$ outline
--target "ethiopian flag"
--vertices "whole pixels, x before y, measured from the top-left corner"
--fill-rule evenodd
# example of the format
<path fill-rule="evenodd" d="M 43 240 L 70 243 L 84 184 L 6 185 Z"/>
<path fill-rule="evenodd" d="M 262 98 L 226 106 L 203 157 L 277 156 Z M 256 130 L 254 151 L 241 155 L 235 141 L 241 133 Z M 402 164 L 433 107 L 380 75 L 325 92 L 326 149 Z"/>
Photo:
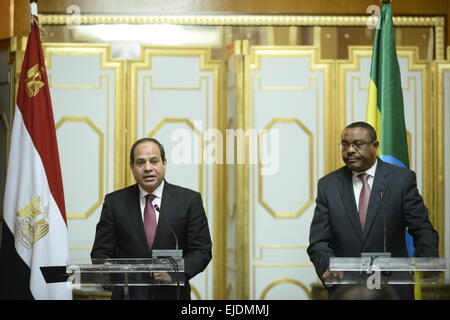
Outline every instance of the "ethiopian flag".
<path fill-rule="evenodd" d="M 409 164 L 407 138 L 404 114 L 404 109 L 400 71 L 396 50 L 395 37 L 395 33 L 393 24 L 391 3 L 384 3 L 382 8 L 380 20 L 375 35 L 372 57 L 368 98 L 366 121 L 376 129 L 380 143 L 379 154 L 380 158 L 384 161 L 395 165 L 408 168 Z M 409 256 L 413 256 L 414 252 L 413 239 L 406 231 L 406 242 Z"/>

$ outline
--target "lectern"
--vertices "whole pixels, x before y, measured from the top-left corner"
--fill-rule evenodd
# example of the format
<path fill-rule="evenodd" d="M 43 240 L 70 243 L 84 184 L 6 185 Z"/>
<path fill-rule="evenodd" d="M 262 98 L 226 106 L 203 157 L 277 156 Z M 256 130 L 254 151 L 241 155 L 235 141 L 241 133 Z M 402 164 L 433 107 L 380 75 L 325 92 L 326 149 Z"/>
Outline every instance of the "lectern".
<path fill-rule="evenodd" d="M 410 258 L 386 257 L 375 255 L 362 257 L 334 257 L 330 258 L 330 270 L 333 274 L 325 281 L 325 285 L 344 284 L 367 284 L 370 290 L 370 286 L 375 286 L 379 284 L 435 284 L 442 281 L 442 277 L 448 266 L 448 261 L 444 258 Z"/>
<path fill-rule="evenodd" d="M 93 285 L 124 286 L 124 298 L 129 300 L 129 286 L 177 286 L 178 297 L 179 295 L 179 287 L 185 285 L 184 270 L 184 260 L 180 257 L 157 257 L 159 258 L 137 259 L 103 259 L 81 260 L 71 260 L 65 268 L 65 274 L 62 274 L 61 267 L 45 267 L 41 268 L 47 282 L 62 282 L 67 281 L 68 286 L 73 289 L 79 289 L 85 286 Z M 156 281 L 152 275 L 156 272 L 167 272 L 171 278 L 171 283 Z"/>

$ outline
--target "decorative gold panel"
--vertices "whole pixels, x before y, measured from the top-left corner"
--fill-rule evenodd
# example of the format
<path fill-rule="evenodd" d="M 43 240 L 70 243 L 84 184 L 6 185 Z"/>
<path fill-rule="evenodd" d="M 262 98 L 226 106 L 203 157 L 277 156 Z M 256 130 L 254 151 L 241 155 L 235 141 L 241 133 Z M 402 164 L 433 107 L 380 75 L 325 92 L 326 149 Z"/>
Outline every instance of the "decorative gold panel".
<path fill-rule="evenodd" d="M 258 256 L 257 251 L 254 247 L 254 252 L 255 252 L 254 256 L 254 260 L 262 260 L 264 259 L 264 255 L 263 253 L 265 249 L 307 249 L 308 245 L 306 244 L 304 245 L 262 245 L 258 246 L 259 248 L 259 254 Z"/>
<path fill-rule="evenodd" d="M 274 287 L 281 284 L 285 284 L 287 283 L 292 284 L 299 287 L 305 292 L 309 299 L 313 299 L 312 298 L 311 290 L 302 282 L 295 279 L 289 278 L 284 278 L 277 280 L 270 283 L 263 291 L 259 299 L 264 301 L 269 291 Z"/>
<path fill-rule="evenodd" d="M 201 295 L 199 291 L 195 286 L 191 285 L 191 288 L 192 292 L 196 298 L 198 300 L 202 300 L 202 299 Z"/>
<path fill-rule="evenodd" d="M 181 47 L 164 47 L 142 46 L 140 59 L 128 62 L 128 102 L 129 108 L 128 127 L 127 147 L 128 151 L 137 138 L 138 130 L 138 121 L 144 121 L 144 119 L 137 119 L 138 109 L 140 104 L 138 95 L 143 95 L 143 99 L 146 99 L 145 93 L 138 92 L 138 83 L 146 89 L 155 90 L 172 90 L 177 91 L 206 90 L 205 107 L 206 130 L 210 126 L 223 132 L 226 124 L 226 109 L 220 106 L 226 106 L 225 100 L 226 96 L 224 82 L 224 61 L 211 60 L 211 48 Z M 225 267 L 225 252 L 224 229 L 226 213 L 224 209 L 226 200 L 223 196 L 223 188 L 227 188 L 224 178 L 224 167 L 216 164 L 212 167 L 203 165 L 203 135 L 194 125 L 190 118 L 177 118 L 177 113 L 170 118 L 164 118 L 149 132 L 140 133 L 150 137 L 155 135 L 166 123 L 184 123 L 191 129 L 198 138 L 200 148 L 199 181 L 200 192 L 212 192 L 214 205 L 210 206 L 206 196 L 204 202 L 205 208 L 209 207 L 209 211 L 213 214 L 208 216 L 212 222 L 213 251 L 217 253 L 213 255 L 213 278 L 214 298 L 225 298 L 226 294 Z M 207 77 L 202 75 L 198 79 L 198 85 L 192 85 L 188 87 L 154 86 L 154 75 L 146 75 L 139 79 L 139 71 L 153 71 L 153 57 L 194 57 L 199 59 L 199 71 L 207 71 L 211 75 Z M 209 283 L 211 278 L 209 269 L 205 269 L 205 290 L 204 294 L 206 299 L 210 298 Z M 208 181 L 211 171 L 213 176 L 213 186 L 203 185 L 203 180 Z M 130 172 L 127 176 L 128 185 L 133 182 L 133 178 Z M 192 288 L 197 298 L 202 298 L 199 290 Z M 212 84 L 213 99 L 210 99 L 210 88 Z"/>
<path fill-rule="evenodd" d="M 256 284 L 258 280 L 256 274 L 257 268 L 301 268 L 305 267 L 312 268 L 312 263 L 286 263 L 279 259 L 273 263 L 256 263 L 270 260 L 270 256 L 264 257 L 265 249 L 287 250 L 292 249 L 305 249 L 306 245 L 297 243 L 285 244 L 268 243 L 262 244 L 257 244 L 255 235 L 257 231 L 254 221 L 256 216 L 256 203 L 260 204 L 273 216 L 279 218 L 291 218 L 298 219 L 314 201 L 314 187 L 315 179 L 331 170 L 333 163 L 331 152 L 334 150 L 331 145 L 336 132 L 332 94 L 332 84 L 334 80 L 333 66 L 331 61 L 321 60 L 318 48 L 306 46 L 258 46 L 247 48 L 244 44 L 242 50 L 247 62 L 245 74 L 245 90 L 244 129 L 257 129 L 255 125 L 255 115 L 257 111 L 254 99 L 254 90 L 265 91 L 312 91 L 311 102 L 313 110 L 322 112 L 316 118 L 315 125 L 319 131 L 321 139 L 301 122 L 301 113 L 298 117 L 295 113 L 287 115 L 290 118 L 272 118 L 264 129 L 270 128 L 278 122 L 296 124 L 307 136 L 308 146 L 307 146 L 309 170 L 308 193 L 308 199 L 299 209 L 292 213 L 281 213 L 275 212 L 263 197 L 264 178 L 261 174 L 261 163 L 256 174 L 247 174 L 243 185 L 239 185 L 238 193 L 243 192 L 249 202 L 253 196 L 254 202 L 245 204 L 253 209 L 246 209 L 240 217 L 245 224 L 244 232 L 250 234 L 252 238 L 242 238 L 247 241 L 241 245 L 244 249 L 238 246 L 238 257 L 245 262 L 238 264 L 246 267 L 240 271 L 242 279 L 247 282 L 238 293 L 246 299 L 258 299 L 260 294 L 256 292 Z M 307 85 L 288 85 L 284 86 L 270 85 L 263 86 L 260 76 L 252 73 L 261 71 L 262 58 L 304 58 L 308 59 L 310 73 L 320 72 L 320 76 L 315 74 L 307 76 Z M 319 147 L 323 143 L 323 166 L 319 171 L 319 165 L 314 158 L 315 144 Z M 278 280 L 266 287 L 261 297 L 265 298 L 269 290 L 278 284 Z M 251 276 L 253 287 L 251 293 L 248 284 Z M 249 246 L 252 246 L 253 257 L 249 253 Z M 245 166 L 245 170 L 250 171 L 249 166 Z M 250 189 L 250 178 L 252 182 L 252 189 Z M 249 227 L 250 219 L 254 222 Z M 238 124 L 242 121 L 238 117 Z"/>
<path fill-rule="evenodd" d="M 214 81 L 214 126 L 219 129 L 223 129 L 224 125 L 219 126 L 219 106 L 223 95 L 222 91 L 221 80 L 219 76 L 223 71 L 223 62 L 219 61 L 211 60 L 210 49 L 206 48 L 176 48 L 156 47 L 142 46 L 141 60 L 133 60 L 130 64 L 129 80 L 130 88 L 130 113 L 136 116 L 138 104 L 137 100 L 138 91 L 137 84 L 139 71 L 144 70 L 148 71 L 152 69 L 152 57 L 198 57 L 200 60 L 200 71 L 208 71 L 212 72 Z M 137 120 L 133 119 L 129 119 L 129 130 L 128 149 L 130 149 L 132 144 L 137 138 Z M 202 81 L 202 77 L 199 78 L 199 87 L 187 88 L 165 88 L 153 87 L 151 79 L 150 87 L 156 90 L 200 90 Z M 131 173 L 127 176 L 129 185 L 133 180 Z"/>
<path fill-rule="evenodd" d="M 153 138 L 160 129 L 169 123 L 184 123 L 194 132 L 198 139 L 199 143 L 199 151 L 200 155 L 199 156 L 202 160 L 203 153 L 203 149 L 202 145 L 203 145 L 202 139 L 203 137 L 201 133 L 188 118 L 167 118 L 160 121 L 157 126 L 153 129 L 151 131 L 147 136 L 149 138 Z M 199 177 L 198 179 L 199 183 L 199 193 L 203 193 L 204 189 L 203 184 L 203 165 L 201 160 L 198 171 Z"/>
<path fill-rule="evenodd" d="M 445 159 L 445 148 L 448 148 L 449 141 L 445 141 L 445 125 L 448 129 L 449 124 L 444 122 L 446 113 L 450 112 L 445 104 L 445 96 L 450 94 L 445 87 L 445 77 L 450 77 L 450 61 L 436 62 L 435 85 L 434 100 L 436 104 L 436 112 L 433 120 L 434 126 L 433 135 L 433 139 L 436 143 L 435 144 L 433 164 L 434 171 L 432 180 L 434 197 L 434 203 L 437 214 L 431 215 L 432 222 L 439 234 L 439 251 L 441 257 L 448 257 L 449 248 L 445 248 L 446 230 L 446 225 L 448 231 L 449 222 L 445 218 L 445 197 L 450 187 L 449 181 L 445 181 L 445 160 L 449 161 L 449 159 Z M 450 53 L 450 46 L 447 51 Z"/>
<path fill-rule="evenodd" d="M 328 26 L 366 26 L 369 16 L 326 16 L 314 15 L 310 16 L 304 15 L 203 15 L 85 15 L 81 14 L 79 19 L 81 25 L 92 24 L 168 24 L 193 25 L 228 25 L 247 26 L 252 25 L 257 26 L 272 25 L 293 26 L 297 25 L 304 26 L 313 26 L 317 25 Z M 395 26 L 445 26 L 445 21 L 443 17 L 409 17 L 395 16 L 393 20 Z M 39 14 L 39 19 L 42 24 L 53 25 L 61 25 L 70 23 L 70 19 L 73 15 L 57 14 Z"/>
<path fill-rule="evenodd" d="M 106 15 L 87 15 L 81 14 L 78 21 L 81 25 L 98 24 L 161 24 L 213 26 L 294 26 L 353 26 L 366 27 L 370 16 L 335 16 L 307 15 L 221 15 Z M 395 26 L 427 27 L 433 27 L 435 32 L 435 40 L 436 55 L 437 59 L 444 59 L 445 43 L 444 36 L 445 18 L 429 16 L 419 17 L 394 16 L 393 21 Z M 73 15 L 65 14 L 39 14 L 40 22 L 44 25 L 69 25 L 73 24 Z"/>
<path fill-rule="evenodd" d="M 309 206 L 313 203 L 314 199 L 314 191 L 313 180 L 314 176 L 313 141 L 313 134 L 299 119 L 295 118 L 275 118 L 270 121 L 264 128 L 266 130 L 271 130 L 269 129 L 278 123 L 293 123 L 297 125 L 308 137 L 309 167 L 308 199 L 296 212 L 290 213 L 281 213 L 277 212 L 265 201 L 263 197 L 264 177 L 261 173 L 261 165 L 259 161 L 258 197 L 258 199 L 260 204 L 275 218 L 297 218 L 301 216 Z M 261 138 L 264 133 L 263 131 L 260 135 L 259 141 L 261 141 Z"/>
<path fill-rule="evenodd" d="M 85 219 L 89 217 L 98 207 L 103 202 L 102 200 L 104 195 L 103 190 L 103 180 L 104 164 L 103 157 L 104 150 L 103 146 L 104 136 L 103 132 L 87 117 L 63 117 L 56 123 L 56 130 L 58 130 L 67 122 L 84 122 L 98 135 L 99 139 L 99 161 L 98 184 L 98 198 L 96 202 L 84 213 L 68 213 L 67 217 L 71 219 Z"/>
<path fill-rule="evenodd" d="M 114 106 L 113 110 L 114 126 L 114 190 L 125 187 L 125 178 L 128 168 L 126 160 L 125 141 L 125 126 L 126 122 L 125 109 L 125 77 L 124 62 L 117 60 L 111 58 L 111 49 L 110 45 L 102 44 L 91 44 L 81 43 L 77 44 L 65 43 L 44 43 L 43 45 L 45 58 L 47 69 L 52 69 L 53 56 L 99 56 L 101 64 L 100 66 L 101 70 L 112 70 L 114 73 Z M 108 110 L 106 110 L 109 116 L 110 97 L 109 99 L 110 81 L 110 75 L 100 75 L 98 85 L 91 86 L 54 84 L 50 75 L 49 82 L 52 88 L 83 89 L 98 89 L 103 88 L 103 80 L 107 80 L 107 94 L 106 98 Z M 109 137 L 106 141 L 106 149 L 109 150 Z M 107 172 L 109 172 L 108 168 L 110 160 L 106 162 Z M 107 123 L 108 128 L 110 123 Z M 105 177 L 108 179 L 109 175 Z"/>

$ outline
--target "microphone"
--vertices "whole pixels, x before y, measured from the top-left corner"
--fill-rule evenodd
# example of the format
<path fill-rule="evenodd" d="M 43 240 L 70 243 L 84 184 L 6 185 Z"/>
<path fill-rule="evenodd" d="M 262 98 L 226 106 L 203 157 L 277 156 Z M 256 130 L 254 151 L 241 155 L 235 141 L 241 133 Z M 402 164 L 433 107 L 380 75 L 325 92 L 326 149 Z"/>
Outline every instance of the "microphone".
<path fill-rule="evenodd" d="M 387 252 L 386 245 L 386 223 L 384 211 L 383 202 L 383 188 L 379 189 L 380 207 L 383 219 L 383 252 Z"/>
<path fill-rule="evenodd" d="M 171 249 L 152 250 L 152 257 L 157 258 L 164 258 L 168 260 L 172 265 L 174 267 L 175 273 L 172 277 L 175 276 L 177 300 L 180 300 L 180 288 L 179 269 L 179 265 L 177 261 L 182 259 L 182 250 L 178 249 L 178 239 L 176 233 L 170 225 L 165 215 L 160 213 L 160 208 L 156 203 L 154 206 L 155 210 L 159 213 L 159 217 L 163 217 L 163 218 L 172 234 L 175 240 L 176 248 L 175 250 Z"/>
<path fill-rule="evenodd" d="M 379 209 L 381 212 L 382 217 L 383 221 L 383 252 L 362 252 L 360 256 L 365 257 L 371 258 L 370 259 L 369 269 L 371 273 L 371 268 L 376 258 L 389 258 L 391 257 L 391 253 L 387 251 L 387 227 L 385 214 L 384 209 L 384 204 L 383 200 L 384 192 L 384 184 L 382 184 L 379 189 L 378 191 L 378 195 L 380 200 L 380 204 Z M 392 271 L 383 271 L 380 273 L 386 277 L 388 277 L 392 275 Z"/>
<path fill-rule="evenodd" d="M 167 225 L 175 240 L 175 249 L 176 250 L 172 249 L 153 250 L 153 252 L 152 256 L 156 258 L 157 257 L 182 257 L 182 250 L 178 249 L 178 239 L 176 234 L 172 227 L 170 225 L 167 219 L 164 214 L 161 213 L 160 208 L 156 203 L 154 206 L 155 210 L 159 213 L 159 217 L 162 217 Z"/>

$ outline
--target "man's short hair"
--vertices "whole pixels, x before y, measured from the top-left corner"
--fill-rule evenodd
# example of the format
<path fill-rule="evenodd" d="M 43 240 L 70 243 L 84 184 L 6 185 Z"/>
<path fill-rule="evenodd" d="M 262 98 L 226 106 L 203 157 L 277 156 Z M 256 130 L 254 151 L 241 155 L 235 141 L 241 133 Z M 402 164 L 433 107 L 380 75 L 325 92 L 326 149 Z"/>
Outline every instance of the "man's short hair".
<path fill-rule="evenodd" d="M 141 143 L 148 142 L 152 142 L 159 146 L 162 161 L 165 162 L 166 160 L 165 155 L 165 151 L 163 146 L 157 139 L 153 138 L 142 138 L 134 142 L 134 143 L 131 148 L 130 155 L 130 163 L 133 164 L 135 159 L 134 156 L 135 148 Z"/>
<path fill-rule="evenodd" d="M 362 128 L 366 129 L 371 140 L 372 141 L 378 140 L 377 139 L 377 135 L 376 131 L 369 123 L 360 121 L 358 122 L 354 122 L 346 126 L 346 127 L 344 130 L 348 128 Z"/>

